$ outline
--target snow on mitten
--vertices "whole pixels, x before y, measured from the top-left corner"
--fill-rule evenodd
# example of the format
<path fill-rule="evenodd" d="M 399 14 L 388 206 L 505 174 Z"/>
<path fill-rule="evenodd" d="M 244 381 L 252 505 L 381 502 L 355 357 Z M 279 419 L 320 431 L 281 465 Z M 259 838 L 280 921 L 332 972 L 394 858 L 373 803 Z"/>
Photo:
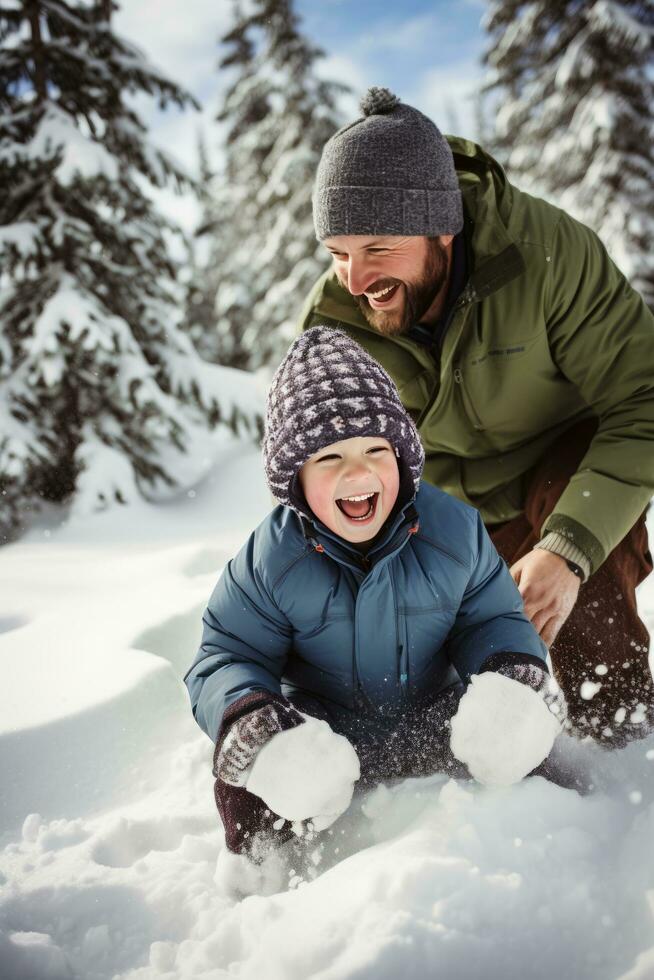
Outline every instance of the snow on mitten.
<path fill-rule="evenodd" d="M 353 794 L 354 784 L 360 775 L 359 758 L 347 738 L 334 732 L 326 721 L 304 715 L 305 724 L 274 735 L 257 754 L 247 779 L 246 789 L 260 797 L 273 812 L 292 822 L 311 820 L 316 831 L 326 829 L 349 807 Z"/>
<path fill-rule="evenodd" d="M 465 764 L 473 777 L 485 785 L 505 786 L 519 781 L 539 765 L 549 754 L 565 718 L 565 702 L 556 682 L 541 665 L 526 657 L 519 661 L 508 656 L 498 656 L 487 663 L 478 675 L 473 676 L 452 721 L 451 749 L 456 758 Z"/>
<path fill-rule="evenodd" d="M 289 703 L 271 701 L 256 709 L 249 711 L 232 723 L 220 746 L 215 759 L 213 774 L 229 785 L 240 787 L 245 786 L 252 765 L 257 755 L 270 739 L 285 730 L 304 724 L 305 717 Z"/>

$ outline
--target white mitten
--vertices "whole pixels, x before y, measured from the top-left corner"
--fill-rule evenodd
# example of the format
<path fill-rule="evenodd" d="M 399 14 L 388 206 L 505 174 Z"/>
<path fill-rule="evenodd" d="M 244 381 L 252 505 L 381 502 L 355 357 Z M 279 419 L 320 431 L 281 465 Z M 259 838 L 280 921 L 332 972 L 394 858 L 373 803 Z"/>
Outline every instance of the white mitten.
<path fill-rule="evenodd" d="M 458 710 L 451 722 L 451 749 L 456 758 L 466 765 L 471 775 L 481 783 L 491 786 L 505 786 L 517 782 L 538 766 L 550 753 L 555 739 L 561 728 L 561 698 L 550 697 L 526 683 L 522 683 L 501 673 L 489 671 L 472 677 L 469 687 L 461 699 Z M 542 672 L 547 692 L 554 683 L 544 671 Z"/>
<path fill-rule="evenodd" d="M 273 812 L 292 822 L 311 819 L 315 830 L 321 830 L 331 825 L 348 807 L 352 799 L 354 784 L 360 775 L 359 760 L 354 748 L 345 737 L 335 733 L 327 722 L 305 715 L 305 723 L 274 735 L 257 753 L 248 776 L 246 786 L 248 791 L 260 797 Z"/>

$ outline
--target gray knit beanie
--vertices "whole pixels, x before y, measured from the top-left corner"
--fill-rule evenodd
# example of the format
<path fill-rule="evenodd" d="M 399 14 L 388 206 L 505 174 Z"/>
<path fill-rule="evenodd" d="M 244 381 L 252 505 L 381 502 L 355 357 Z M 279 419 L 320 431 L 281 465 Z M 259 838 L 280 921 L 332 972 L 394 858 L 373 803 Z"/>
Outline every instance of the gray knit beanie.
<path fill-rule="evenodd" d="M 319 240 L 340 235 L 385 235 L 434 236 L 459 233 L 463 226 L 462 200 L 450 147 L 436 125 L 417 109 L 404 105 L 387 88 L 371 87 L 359 103 L 363 117 L 339 130 L 324 146 L 313 193 L 313 213 L 316 236 Z"/>
<path fill-rule="evenodd" d="M 401 492 L 417 490 L 424 463 L 424 453 L 416 427 L 402 405 L 396 387 L 387 372 L 358 344 L 342 331 L 325 326 L 315 326 L 294 341 L 274 376 L 268 396 L 263 449 L 264 469 L 271 492 L 280 502 L 309 517 L 310 512 L 296 478 L 302 465 L 323 447 L 348 438 L 369 436 L 386 438 L 395 449 L 400 464 Z"/>

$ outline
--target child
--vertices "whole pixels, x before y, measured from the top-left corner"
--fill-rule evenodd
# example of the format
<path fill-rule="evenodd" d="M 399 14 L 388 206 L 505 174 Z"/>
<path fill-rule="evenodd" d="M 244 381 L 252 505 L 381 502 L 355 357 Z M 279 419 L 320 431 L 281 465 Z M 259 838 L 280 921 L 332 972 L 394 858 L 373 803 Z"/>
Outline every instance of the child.
<path fill-rule="evenodd" d="M 473 774 L 486 783 L 509 783 L 525 776 L 548 756 L 564 712 L 559 692 L 547 673 L 545 647 L 524 613 L 519 593 L 475 510 L 420 480 L 425 456 L 417 432 L 388 374 L 344 332 L 317 326 L 295 340 L 275 376 L 269 393 L 263 451 L 266 480 L 280 504 L 259 526 L 221 576 L 205 612 L 202 645 L 186 679 L 196 720 L 217 746 L 214 755 L 215 795 L 230 851 L 246 853 L 261 836 L 282 842 L 292 832 L 286 820 L 311 819 L 315 829 L 324 828 L 348 807 L 359 772 L 364 786 L 383 779 L 442 771 Z"/>

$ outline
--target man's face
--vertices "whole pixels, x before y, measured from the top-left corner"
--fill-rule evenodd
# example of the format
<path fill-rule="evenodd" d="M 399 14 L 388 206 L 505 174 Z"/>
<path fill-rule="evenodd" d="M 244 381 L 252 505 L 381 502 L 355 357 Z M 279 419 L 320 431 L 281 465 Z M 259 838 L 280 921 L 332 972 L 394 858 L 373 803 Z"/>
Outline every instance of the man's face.
<path fill-rule="evenodd" d="M 325 526 L 347 541 L 358 543 L 369 541 L 377 534 L 392 511 L 399 492 L 399 470 L 396 456 L 392 446 L 385 438 L 354 437 L 328 445 L 309 459 L 300 469 L 299 480 L 307 502 L 315 515 Z"/>
<path fill-rule="evenodd" d="M 435 239 L 413 236 L 366 236 L 355 235 L 327 238 L 323 243 L 333 256 L 335 271 L 340 282 L 355 298 L 368 322 L 380 333 L 390 335 L 404 333 L 414 324 L 423 320 L 427 323 L 439 296 L 447 284 L 449 268 L 448 252 L 453 236 L 441 236 Z"/>

